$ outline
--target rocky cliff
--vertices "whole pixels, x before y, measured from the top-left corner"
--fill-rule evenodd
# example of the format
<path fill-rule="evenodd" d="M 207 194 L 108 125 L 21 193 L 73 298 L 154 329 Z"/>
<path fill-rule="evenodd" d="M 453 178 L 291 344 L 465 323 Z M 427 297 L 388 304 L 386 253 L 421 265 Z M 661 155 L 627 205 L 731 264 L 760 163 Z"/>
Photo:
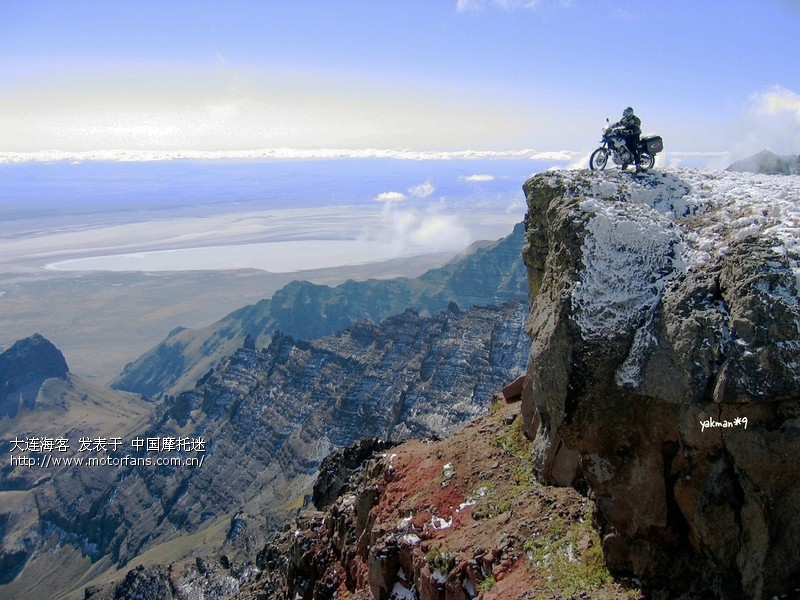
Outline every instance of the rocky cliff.
<path fill-rule="evenodd" d="M 444 310 L 451 301 L 465 309 L 475 305 L 489 305 L 514 300 L 527 301 L 527 283 L 524 266 L 518 256 L 524 234 L 521 222 L 508 237 L 495 242 L 477 246 L 463 256 L 440 268 L 431 270 L 417 278 L 399 278 L 384 280 L 349 281 L 335 287 L 300 281 L 292 282 L 276 292 L 271 298 L 237 310 L 207 328 L 199 329 L 176 329 L 160 344 L 126 367 L 112 385 L 116 388 L 148 395 L 186 391 L 213 365 L 242 345 L 246 336 L 251 335 L 259 346 L 268 344 L 275 329 L 297 338 L 312 339 L 330 335 L 360 320 L 376 323 L 409 307 L 426 316 Z"/>
<path fill-rule="evenodd" d="M 529 208 L 524 252 L 533 300 L 528 325 L 532 343 L 523 407 L 525 427 L 534 442 L 535 471 L 541 482 L 588 487 L 596 499 L 606 561 L 612 571 L 640 577 L 655 594 L 696 598 L 707 592 L 718 598 L 764 598 L 794 590 L 800 582 L 800 459 L 800 307 L 798 300 L 800 245 L 800 181 L 790 177 L 680 171 L 633 176 L 622 173 L 555 172 L 536 176 L 524 184 Z"/>
<path fill-rule="evenodd" d="M 129 460 L 119 466 L 53 470 L 51 478 L 27 490 L 37 510 L 27 505 L 8 510 L 7 520 L 15 526 L 0 531 L 7 538 L 51 538 L 51 545 L 32 545 L 24 560 L 42 550 L 78 548 L 85 562 L 127 565 L 148 551 L 166 563 L 192 552 L 201 556 L 221 547 L 239 565 L 261 547 L 272 519 L 286 515 L 309 490 L 321 461 L 332 450 L 366 437 L 445 436 L 466 421 L 485 412 L 492 395 L 511 376 L 524 373 L 529 344 L 524 328 L 528 305 L 512 302 L 497 307 L 475 307 L 463 311 L 451 303 L 447 309 L 428 318 L 409 310 L 377 324 L 362 321 L 333 336 L 306 342 L 276 331 L 266 346 L 258 350 L 253 338 L 204 376 L 196 388 L 160 403 L 147 429 L 136 431 L 140 440 L 157 440 L 158 448 L 131 448 L 132 435 L 126 435 L 120 452 L 96 453 L 92 456 Z M 163 450 L 162 440 L 203 439 L 203 448 Z M 128 583 L 134 590 L 139 583 L 151 581 L 152 572 L 132 571 Z M 70 563 L 62 572 L 74 569 L 71 584 L 84 575 L 80 567 Z M 180 458 L 181 464 L 155 464 L 155 459 Z M 184 462 L 202 457 L 201 465 Z"/>

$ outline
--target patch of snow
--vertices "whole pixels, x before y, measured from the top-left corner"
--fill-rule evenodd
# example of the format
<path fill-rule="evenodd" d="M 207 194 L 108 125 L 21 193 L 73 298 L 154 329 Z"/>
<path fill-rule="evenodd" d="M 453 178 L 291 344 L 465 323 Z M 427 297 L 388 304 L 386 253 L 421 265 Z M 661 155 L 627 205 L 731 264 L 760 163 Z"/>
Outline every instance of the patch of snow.
<path fill-rule="evenodd" d="M 411 589 L 406 588 L 402 583 L 398 581 L 394 585 L 390 595 L 390 600 L 417 600 L 416 592 L 413 585 Z"/>
<path fill-rule="evenodd" d="M 445 480 L 448 480 L 454 476 L 455 472 L 452 463 L 448 463 L 443 466 L 443 476 Z"/>
<path fill-rule="evenodd" d="M 658 340 L 648 328 L 653 321 L 649 320 L 646 326 L 637 329 L 631 348 L 626 359 L 615 374 L 615 382 L 620 387 L 637 388 L 642 382 L 645 364 L 645 359 L 651 354 L 651 350 L 658 346 Z"/>
<path fill-rule="evenodd" d="M 485 497 L 488 493 L 489 489 L 486 485 L 479 487 L 473 495 L 467 498 L 464 502 L 460 504 L 456 512 L 460 512 L 475 505 L 479 499 Z"/>
<path fill-rule="evenodd" d="M 435 529 L 440 530 L 450 528 L 452 525 L 453 520 L 451 517 L 449 520 L 439 517 L 433 516 L 431 519 L 431 526 Z"/>
<path fill-rule="evenodd" d="M 435 570 L 430 577 L 439 584 L 442 585 L 446 584 L 447 580 L 447 574 L 439 570 Z"/>

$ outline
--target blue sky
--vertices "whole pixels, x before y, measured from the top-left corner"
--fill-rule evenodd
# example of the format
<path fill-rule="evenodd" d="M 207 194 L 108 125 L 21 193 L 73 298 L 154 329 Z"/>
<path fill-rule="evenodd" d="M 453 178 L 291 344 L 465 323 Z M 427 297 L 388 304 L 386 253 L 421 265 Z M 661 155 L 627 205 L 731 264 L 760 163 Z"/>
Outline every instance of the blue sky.
<path fill-rule="evenodd" d="M 751 153 L 765 147 L 781 153 L 800 153 L 800 2 L 793 0 L 662 1 L 656 0 L 356 0 L 192 1 L 68 1 L 4 0 L 0 13 L 0 152 L 131 150 L 245 150 L 279 147 L 306 148 L 408 148 L 416 150 L 586 150 L 595 145 L 604 117 L 617 118 L 625 105 L 634 105 L 646 131 L 662 134 L 670 151 Z"/>

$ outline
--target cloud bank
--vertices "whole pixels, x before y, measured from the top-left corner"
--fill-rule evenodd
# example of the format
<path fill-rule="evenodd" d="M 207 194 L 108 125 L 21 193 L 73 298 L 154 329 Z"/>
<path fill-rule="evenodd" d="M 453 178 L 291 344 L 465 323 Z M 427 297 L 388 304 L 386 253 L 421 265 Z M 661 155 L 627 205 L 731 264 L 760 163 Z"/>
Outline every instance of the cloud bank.
<path fill-rule="evenodd" d="M 525 9 L 529 10 L 534 9 L 543 5 L 552 4 L 566 7 L 571 5 L 571 0 L 457 0 L 456 6 L 457 12 L 472 11 L 478 11 L 488 7 L 493 7 L 505 10 Z"/>
<path fill-rule="evenodd" d="M 375 198 L 376 201 L 387 203 L 398 202 L 402 202 L 408 199 L 403 193 L 394 191 L 389 191 L 387 192 L 379 193 Z"/>
<path fill-rule="evenodd" d="M 754 107 L 754 111 L 758 114 L 769 117 L 780 117 L 787 118 L 792 121 L 796 126 L 800 126 L 800 95 L 788 89 L 781 86 L 776 86 L 771 90 L 753 95 Z"/>
<path fill-rule="evenodd" d="M 461 176 L 459 179 L 462 181 L 478 183 L 476 182 L 489 182 L 494 181 L 495 177 L 489 174 L 476 174 L 472 175 L 466 176 Z"/>
<path fill-rule="evenodd" d="M 52 162 L 67 161 L 72 162 L 99 161 L 140 162 L 195 159 L 200 160 L 233 159 L 239 160 L 376 158 L 385 158 L 403 160 L 453 160 L 520 159 L 566 161 L 572 160 L 577 153 L 569 150 L 553 151 L 537 151 L 529 149 L 504 151 L 478 150 L 443 151 L 426 151 L 407 149 L 384 149 L 374 148 L 360 149 L 338 148 L 318 148 L 306 149 L 285 147 L 250 150 L 230 150 L 208 151 L 184 150 L 169 151 L 165 150 L 133 150 L 63 151 L 57 150 L 26 152 L 0 152 L 0 163 L 39 162 Z"/>

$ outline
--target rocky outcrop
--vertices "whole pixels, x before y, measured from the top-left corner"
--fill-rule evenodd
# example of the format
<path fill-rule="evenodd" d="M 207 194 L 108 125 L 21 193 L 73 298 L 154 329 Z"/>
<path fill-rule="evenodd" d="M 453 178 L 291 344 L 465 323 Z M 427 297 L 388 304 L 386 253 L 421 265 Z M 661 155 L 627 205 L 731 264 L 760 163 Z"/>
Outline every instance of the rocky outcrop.
<path fill-rule="evenodd" d="M 526 430 L 533 440 L 536 474 L 543 482 L 589 487 L 596 498 L 606 559 L 612 570 L 641 578 L 655 595 L 698 597 L 702 589 L 719 598 L 763 598 L 794 590 L 800 580 L 800 488 L 796 484 L 800 471 L 800 306 L 798 299 L 800 220 L 800 184 L 793 178 L 687 171 L 632 176 L 616 172 L 594 174 L 580 171 L 548 173 L 531 178 L 524 187 L 529 207 L 524 255 L 529 274 L 532 303 L 528 326 L 532 342 L 527 384 L 522 394 Z"/>
<path fill-rule="evenodd" d="M 268 345 L 274 330 L 302 339 L 314 339 L 334 334 L 360 320 L 376 323 L 410 308 L 425 316 L 443 311 L 451 301 L 465 309 L 475 305 L 489 305 L 515 300 L 527 302 L 527 286 L 524 266 L 518 257 L 524 230 L 520 222 L 509 237 L 479 246 L 443 267 L 431 270 L 417 278 L 398 278 L 381 280 L 349 281 L 335 287 L 295 281 L 276 291 L 272 298 L 238 309 L 205 329 L 176 329 L 160 344 L 127 366 L 112 385 L 116 388 L 147 395 L 174 394 L 191 389 L 196 381 L 214 365 L 243 345 L 246 336 L 251 336 L 256 346 Z"/>
<path fill-rule="evenodd" d="M 187 600 L 199 598 L 215 599 L 230 598 L 239 592 L 242 585 L 255 576 L 258 571 L 251 565 L 232 565 L 224 554 L 217 562 L 200 558 L 180 564 L 144 566 L 140 565 L 129 571 L 121 581 L 104 585 L 93 585 L 86 588 L 84 594 L 85 600 L 119 600 L 124 599 L 147 600 Z"/>
<path fill-rule="evenodd" d="M 30 410 L 34 408 L 39 389 L 44 381 L 50 378 L 66 379 L 69 370 L 63 354 L 49 341 L 39 334 L 18 341 L 0 355 L 0 417 L 15 417 L 21 409 Z"/>
<path fill-rule="evenodd" d="M 336 450 L 323 459 L 314 486 L 311 500 L 314 506 L 321 509 L 330 505 L 344 493 L 349 492 L 348 485 L 354 472 L 360 470 L 368 459 L 377 452 L 390 448 L 394 445 L 391 441 L 371 438 L 359 440 L 354 444 Z"/>
<path fill-rule="evenodd" d="M 340 495 L 328 505 L 303 511 L 287 532 L 277 535 L 260 555 L 260 573 L 235 597 L 239 600 L 258 598 L 324 600 L 347 598 L 366 600 L 469 600 L 475 598 L 595 598 L 634 600 L 642 596 L 631 586 L 611 578 L 603 565 L 599 539 L 590 525 L 591 501 L 572 489 L 544 487 L 531 480 L 530 443 L 521 432 L 518 404 L 507 404 L 501 398 L 490 414 L 477 419 L 444 440 L 438 442 L 413 440 L 371 455 L 346 480 Z M 368 446 L 361 444 L 331 458 L 332 463 L 351 464 L 348 459 L 364 453 Z"/>

